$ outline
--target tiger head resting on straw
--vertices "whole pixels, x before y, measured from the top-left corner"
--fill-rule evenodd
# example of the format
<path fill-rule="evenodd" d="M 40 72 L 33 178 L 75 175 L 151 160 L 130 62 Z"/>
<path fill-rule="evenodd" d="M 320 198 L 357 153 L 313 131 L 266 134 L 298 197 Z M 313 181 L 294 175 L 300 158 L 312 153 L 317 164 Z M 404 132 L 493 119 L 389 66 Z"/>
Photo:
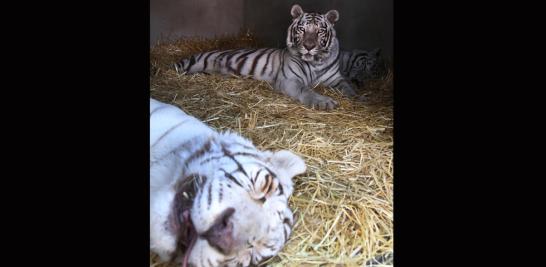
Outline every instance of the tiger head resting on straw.
<path fill-rule="evenodd" d="M 197 119 L 188 115 L 176 107 L 150 99 L 150 248 L 165 261 L 173 260 L 182 262 L 183 266 L 246 266 L 259 263 L 277 254 L 287 242 L 293 226 L 293 216 L 288 204 L 288 199 L 293 190 L 292 177 L 306 171 L 305 162 L 298 156 L 286 150 L 276 152 L 260 151 L 248 140 L 235 133 L 218 133 Z"/>

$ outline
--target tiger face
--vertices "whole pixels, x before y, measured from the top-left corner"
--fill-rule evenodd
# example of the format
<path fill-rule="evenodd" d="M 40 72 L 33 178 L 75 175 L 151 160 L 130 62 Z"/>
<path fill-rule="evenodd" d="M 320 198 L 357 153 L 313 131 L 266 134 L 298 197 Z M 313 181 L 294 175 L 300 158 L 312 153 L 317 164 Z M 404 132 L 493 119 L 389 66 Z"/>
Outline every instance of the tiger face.
<path fill-rule="evenodd" d="M 364 66 L 364 73 L 368 75 L 368 77 L 372 79 L 376 79 L 379 78 L 380 74 L 380 64 L 379 60 L 381 49 L 377 48 L 366 54 L 366 60 Z"/>
<path fill-rule="evenodd" d="M 233 142 L 211 142 L 208 146 L 208 155 L 190 164 L 187 169 L 195 174 L 194 195 L 190 213 L 193 234 L 188 235 L 181 241 L 187 245 L 183 261 L 194 267 L 209 266 L 243 266 L 256 265 L 277 254 L 288 240 L 294 222 L 292 213 L 288 205 L 288 199 L 293 190 L 292 177 L 305 171 L 306 167 L 302 159 L 288 151 L 271 152 L 256 150 L 251 143 L 235 135 L 224 135 L 222 139 L 230 138 L 237 139 Z"/>
<path fill-rule="evenodd" d="M 305 13 L 300 6 L 296 4 L 292 7 L 291 12 L 293 19 L 292 24 L 288 27 L 287 42 L 287 47 L 291 54 L 298 57 L 307 62 L 316 64 L 320 64 L 332 54 L 332 46 L 336 45 L 336 33 L 333 26 L 340 16 L 337 10 L 329 10 L 326 14 L 310 13 Z"/>
<path fill-rule="evenodd" d="M 364 83 L 365 80 L 374 79 L 380 78 L 381 74 L 380 64 L 379 60 L 381 49 L 377 48 L 369 52 L 364 50 L 353 50 L 353 54 L 355 59 L 350 69 L 349 78 L 360 86 Z"/>

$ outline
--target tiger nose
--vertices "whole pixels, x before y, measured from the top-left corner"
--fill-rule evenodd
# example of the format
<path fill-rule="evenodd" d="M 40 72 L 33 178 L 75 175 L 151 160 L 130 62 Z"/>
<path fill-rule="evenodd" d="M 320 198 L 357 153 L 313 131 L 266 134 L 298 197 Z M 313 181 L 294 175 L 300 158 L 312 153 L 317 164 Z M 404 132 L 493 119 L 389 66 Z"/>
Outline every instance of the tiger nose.
<path fill-rule="evenodd" d="M 236 241 L 233 235 L 233 225 L 232 216 L 236 210 L 230 207 L 225 210 L 218 216 L 213 224 L 206 232 L 201 235 L 209 244 L 210 246 L 214 247 L 224 254 L 228 254 L 232 251 Z"/>
<path fill-rule="evenodd" d="M 305 48 L 309 51 L 315 47 L 315 44 L 310 42 L 305 42 L 304 45 Z"/>

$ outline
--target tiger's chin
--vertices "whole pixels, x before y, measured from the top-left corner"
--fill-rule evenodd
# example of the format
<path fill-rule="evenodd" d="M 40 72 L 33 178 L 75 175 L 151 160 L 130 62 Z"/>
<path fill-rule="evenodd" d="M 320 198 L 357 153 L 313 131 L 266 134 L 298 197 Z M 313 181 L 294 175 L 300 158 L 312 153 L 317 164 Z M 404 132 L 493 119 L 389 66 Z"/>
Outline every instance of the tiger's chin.
<path fill-rule="evenodd" d="M 180 180 L 175 186 L 175 195 L 173 203 L 172 202 L 171 212 L 168 217 L 169 223 L 167 227 L 177 238 L 176 250 L 171 257 L 171 263 L 174 262 L 184 267 L 188 266 L 188 260 L 198 236 L 191 217 L 191 208 L 194 202 L 195 190 L 195 183 L 196 177 L 193 175 Z"/>
<path fill-rule="evenodd" d="M 303 55 L 302 54 L 301 58 L 303 61 L 310 62 L 310 63 L 313 62 L 317 61 L 317 57 L 313 55 L 307 54 Z"/>
<path fill-rule="evenodd" d="M 304 61 L 313 65 L 316 65 L 322 63 L 323 60 L 321 56 L 317 54 L 313 55 L 313 54 L 306 53 L 308 54 L 301 54 L 301 52 L 299 58 L 303 61 Z"/>
<path fill-rule="evenodd" d="M 179 266 L 188 267 L 189 257 L 197 240 L 197 233 L 194 227 L 189 214 L 189 210 L 185 210 L 181 215 L 183 223 L 176 228 L 177 233 L 178 237 L 177 247 L 176 251 L 172 255 L 170 263 L 174 263 Z"/>
<path fill-rule="evenodd" d="M 300 54 L 300 59 L 304 61 L 314 65 L 318 65 L 322 64 L 325 60 L 325 59 L 329 57 L 329 54 L 320 53 L 312 55 L 313 54 L 306 53 L 308 54 Z"/>

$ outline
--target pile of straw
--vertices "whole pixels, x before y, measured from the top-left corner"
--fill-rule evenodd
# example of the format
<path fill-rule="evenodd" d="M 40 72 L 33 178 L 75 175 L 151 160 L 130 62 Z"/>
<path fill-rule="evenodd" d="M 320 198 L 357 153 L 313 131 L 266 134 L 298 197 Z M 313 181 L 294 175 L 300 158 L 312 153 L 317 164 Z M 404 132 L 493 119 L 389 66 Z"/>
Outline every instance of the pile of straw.
<path fill-rule="evenodd" d="M 360 103 L 344 97 L 338 92 L 330 88 L 318 87 L 317 91 L 332 97 L 340 103 L 340 107 L 330 112 L 312 110 L 272 90 L 267 83 L 250 79 L 197 74 L 193 75 L 178 75 L 171 64 L 194 53 L 217 49 L 247 47 L 259 47 L 259 43 L 248 33 L 239 36 L 210 39 L 188 39 L 155 45 L 151 50 L 151 96 L 161 101 L 174 104 L 218 130 L 231 129 L 252 140 L 258 148 L 271 150 L 288 149 L 303 157 L 308 167 L 307 172 L 294 178 L 295 190 L 290 202 L 296 218 L 293 232 L 289 241 L 280 253 L 261 266 L 365 266 L 370 259 L 393 251 L 393 204 L 392 71 L 380 80 L 371 81 L 360 91 L 368 95 L 368 102 Z M 158 262 L 158 256 L 151 254 L 150 266 L 166 267 Z M 389 263 L 380 266 L 393 266 Z"/>

